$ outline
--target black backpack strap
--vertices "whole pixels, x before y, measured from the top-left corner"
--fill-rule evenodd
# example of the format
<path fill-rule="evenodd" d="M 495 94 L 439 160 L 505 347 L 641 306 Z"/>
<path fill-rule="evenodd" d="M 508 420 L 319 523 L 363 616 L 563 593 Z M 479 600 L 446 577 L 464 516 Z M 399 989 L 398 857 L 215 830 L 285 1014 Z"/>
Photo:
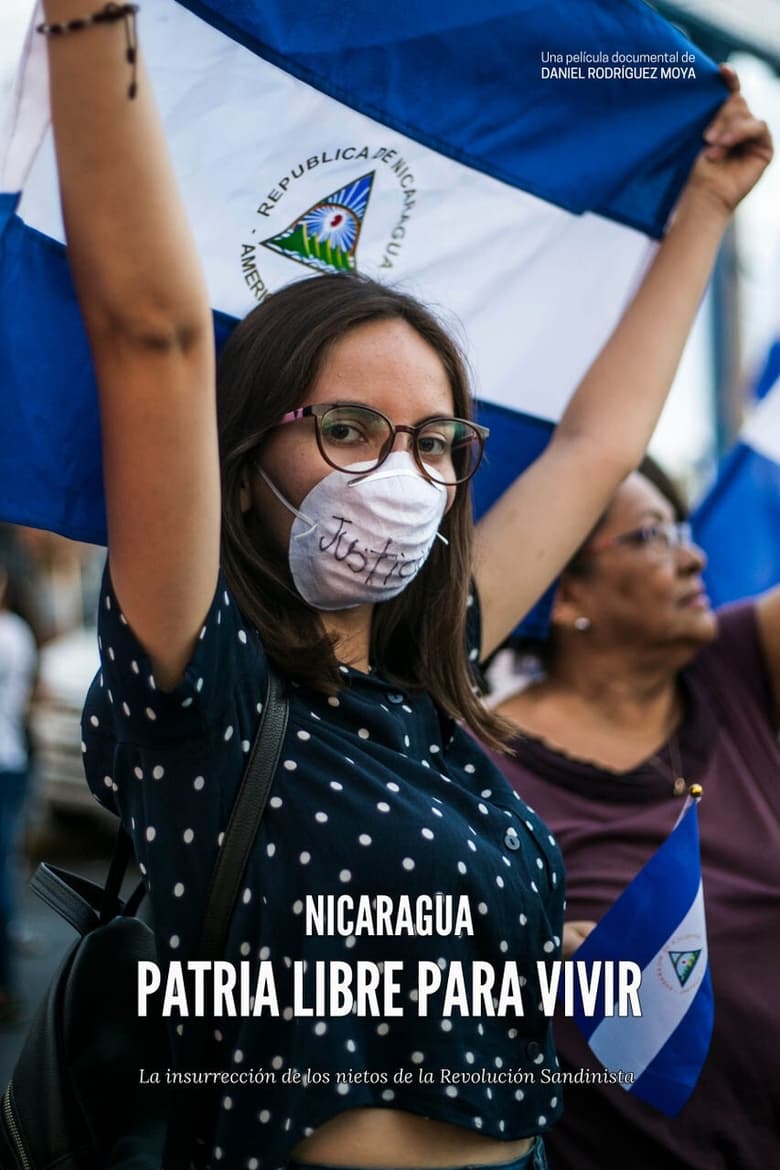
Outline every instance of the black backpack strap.
<path fill-rule="evenodd" d="M 104 900 L 101 909 L 100 919 L 101 925 L 111 920 L 117 913 L 117 906 L 121 907 L 120 894 L 122 884 L 130 859 L 134 857 L 132 841 L 125 827 L 120 823 L 108 872 L 104 888 Z"/>
<path fill-rule="evenodd" d="M 83 936 L 118 915 L 134 913 L 140 899 L 138 889 L 124 907 L 120 897 L 121 886 L 132 854 L 132 843 L 123 826 L 119 827 L 107 878 L 103 886 L 91 881 L 83 876 L 48 863 L 41 863 L 29 883 L 32 891 Z"/>
<path fill-rule="evenodd" d="M 269 669 L 268 688 L 259 726 L 242 781 L 213 871 L 197 955 L 198 959 L 219 959 L 223 957 L 230 918 L 263 813 L 265 809 L 280 756 L 288 718 L 289 705 L 285 697 L 281 680 Z"/>
<path fill-rule="evenodd" d="M 211 960 L 223 958 L 230 920 L 244 873 L 268 799 L 280 756 L 288 719 L 289 704 L 281 681 L 269 667 L 268 689 L 255 739 L 213 872 L 196 958 Z M 161 1170 L 189 1170 L 194 1140 L 193 1121 L 206 1111 L 213 1113 L 213 1088 L 207 1100 L 189 1086 L 183 1090 L 178 1085 L 173 1094 Z M 211 1019 L 204 1016 L 189 1019 L 182 1052 L 185 1068 L 196 1070 L 201 1067 L 208 1049 Z"/>
<path fill-rule="evenodd" d="M 30 889 L 80 934 L 84 936 L 99 925 L 101 908 L 104 898 L 103 888 L 85 878 L 47 863 L 40 863 L 30 881 Z"/>

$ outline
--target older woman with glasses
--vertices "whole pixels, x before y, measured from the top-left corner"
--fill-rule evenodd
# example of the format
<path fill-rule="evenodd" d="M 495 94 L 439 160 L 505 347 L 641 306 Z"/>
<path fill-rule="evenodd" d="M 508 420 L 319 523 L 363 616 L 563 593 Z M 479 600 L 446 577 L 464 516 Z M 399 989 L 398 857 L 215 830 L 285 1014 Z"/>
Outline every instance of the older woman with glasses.
<path fill-rule="evenodd" d="M 497 707 L 516 726 L 512 757 L 498 759 L 506 777 L 552 828 L 562 849 L 567 873 L 567 917 L 563 951 L 569 956 L 673 828 L 689 786 L 697 781 L 705 792 L 699 811 L 703 883 L 716 1016 L 711 1048 L 694 1093 L 677 1118 L 666 1118 L 615 1084 L 565 1084 L 564 1114 L 549 1141 L 552 1170 L 739 1170 L 780 1165 L 780 1088 L 777 1074 L 780 1031 L 774 975 L 779 967 L 778 894 L 780 879 L 780 591 L 713 613 L 701 578 L 706 556 L 693 542 L 677 493 L 650 462 L 621 485 L 600 522 L 562 574 L 553 605 L 551 638 L 541 648 L 543 674 Z M 564 1073 L 599 1067 L 569 1020 L 556 1023 L 556 1041 Z"/>
<path fill-rule="evenodd" d="M 272 962 L 279 982 L 279 1015 L 227 1018 L 218 1026 L 219 1061 L 233 1071 L 263 1067 L 273 1075 L 223 1092 L 215 1130 L 203 1134 L 200 1163 L 271 1170 L 292 1162 L 348 1167 L 422 1167 L 507 1163 L 518 1168 L 543 1165 L 540 1138 L 561 1112 L 558 1097 L 539 1084 L 520 1089 L 505 1070 L 555 1067 L 549 1024 L 539 1013 L 449 1017 L 438 1001 L 424 1014 L 414 977 L 418 961 L 436 962 L 437 971 L 512 960 L 533 993 L 537 958 L 560 947 L 563 873 L 557 847 L 461 725 L 498 745 L 503 729 L 473 693 L 469 660 L 478 656 L 479 605 L 468 603 L 470 578 L 477 576 L 483 647 L 495 648 L 557 572 L 644 448 L 664 399 L 729 216 L 769 162 L 772 141 L 736 90 L 715 117 L 665 242 L 625 318 L 578 390 L 547 453 L 494 508 L 473 540 L 468 482 L 478 464 L 486 432 L 471 422 L 467 378 L 457 348 L 430 312 L 410 297 L 360 277 L 320 276 L 271 295 L 233 331 L 216 370 L 209 300 L 141 64 L 136 99 L 128 102 L 124 36 L 117 22 L 79 25 L 84 0 L 46 0 L 49 24 L 75 22 L 75 32 L 49 39 L 53 118 L 70 258 L 98 377 L 109 526 L 109 568 L 100 610 L 102 667 L 84 711 L 85 764 L 92 789 L 128 826 L 151 891 L 160 961 L 192 955 L 212 867 L 263 703 L 269 663 L 290 683 L 290 719 L 281 759 L 232 923 L 227 959 Z M 469 911 L 459 934 L 313 930 L 306 903 L 311 894 L 368 903 L 382 893 L 396 909 L 437 894 Z M 393 1002 L 374 1011 L 295 1013 L 290 970 L 304 960 L 309 973 L 402 959 L 406 973 Z"/>

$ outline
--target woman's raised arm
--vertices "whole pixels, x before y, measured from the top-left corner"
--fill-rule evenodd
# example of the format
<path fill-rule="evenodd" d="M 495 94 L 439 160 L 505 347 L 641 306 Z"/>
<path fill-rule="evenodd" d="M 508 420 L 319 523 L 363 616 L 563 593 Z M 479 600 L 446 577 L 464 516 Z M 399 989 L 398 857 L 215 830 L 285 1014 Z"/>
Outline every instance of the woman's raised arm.
<path fill-rule="evenodd" d="M 220 494 L 216 423 L 213 331 L 208 296 L 142 60 L 138 62 L 137 97 L 128 98 L 131 69 L 126 58 L 126 26 L 119 20 L 48 37 L 53 125 L 69 259 L 98 381 L 112 581 L 126 616 L 150 654 L 159 686 L 172 686 L 182 672 L 214 590 L 219 562 Z M 65 23 L 88 15 L 90 0 L 45 0 L 46 22 Z"/>
<path fill-rule="evenodd" d="M 767 124 L 754 119 L 738 90 L 736 74 L 722 66 L 723 76 L 734 92 L 720 110 L 706 134 L 706 144 L 693 169 L 670 228 L 639 289 L 614 332 L 577 389 L 546 451 L 503 495 L 478 525 L 475 569 L 483 617 L 483 650 L 486 655 L 502 642 L 563 567 L 599 517 L 617 486 L 640 462 L 666 398 L 729 217 L 743 196 L 753 187 L 773 155 Z"/>

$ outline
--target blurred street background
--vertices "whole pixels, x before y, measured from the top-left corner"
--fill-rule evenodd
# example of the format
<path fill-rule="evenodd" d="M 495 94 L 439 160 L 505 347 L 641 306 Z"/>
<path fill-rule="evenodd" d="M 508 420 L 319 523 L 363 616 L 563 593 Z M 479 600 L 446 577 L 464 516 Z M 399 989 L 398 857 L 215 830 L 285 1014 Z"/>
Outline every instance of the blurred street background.
<path fill-rule="evenodd" d="M 105 551 L 34 529 L 0 525 L 3 560 L 13 564 L 14 589 L 11 607 L 32 631 L 39 652 L 27 727 L 31 756 L 30 778 L 14 863 L 18 910 L 12 925 L 10 962 L 13 980 L 14 1002 L 6 1020 L 0 1020 L 0 1084 L 7 1081 L 30 1018 L 76 932 L 29 891 L 27 882 L 38 863 L 44 859 L 102 882 L 112 850 L 115 820 L 94 801 L 84 782 L 81 760 L 80 712 L 86 688 L 97 669 L 98 658 L 94 620 Z"/>

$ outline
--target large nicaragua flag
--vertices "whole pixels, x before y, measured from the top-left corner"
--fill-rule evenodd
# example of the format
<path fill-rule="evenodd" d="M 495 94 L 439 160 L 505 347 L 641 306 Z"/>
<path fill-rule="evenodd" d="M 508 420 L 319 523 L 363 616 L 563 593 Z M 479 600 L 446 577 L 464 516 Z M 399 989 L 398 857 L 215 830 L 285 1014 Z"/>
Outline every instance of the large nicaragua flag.
<path fill-rule="evenodd" d="M 487 424 L 494 427 L 491 456 L 477 486 L 482 508 L 545 442 L 554 420 L 616 321 L 639 277 L 699 147 L 702 130 L 726 95 L 714 66 L 641 0 L 480 0 L 404 0 L 300 0 L 144 0 L 137 24 L 208 281 L 219 335 L 269 293 L 296 278 L 320 272 L 357 271 L 402 284 L 448 314 L 466 340 Z M 0 516 L 100 542 L 105 533 L 95 400 L 90 361 L 67 271 L 47 109 L 45 45 L 31 33 L 24 54 L 0 176 Z"/>
<path fill-rule="evenodd" d="M 574 1018 L 593 1052 L 607 1069 L 633 1074 L 634 1082 L 621 1081 L 622 1087 L 669 1116 L 677 1116 L 694 1089 L 709 1048 L 713 1024 L 713 994 L 709 969 L 696 802 L 691 801 L 672 832 L 577 950 L 575 959 L 594 972 L 597 961 L 634 961 L 642 971 L 638 995 L 642 1015 L 605 1014 L 603 1000 L 592 1015 L 585 1015 L 581 1000 Z"/>
<path fill-rule="evenodd" d="M 715 484 L 692 516 L 696 540 L 707 552 L 708 562 L 705 572 L 708 592 L 716 605 L 755 595 L 780 583 L 780 343 L 779 339 L 771 348 L 757 388 L 757 402 L 742 429 L 739 442 L 724 460 Z"/>

